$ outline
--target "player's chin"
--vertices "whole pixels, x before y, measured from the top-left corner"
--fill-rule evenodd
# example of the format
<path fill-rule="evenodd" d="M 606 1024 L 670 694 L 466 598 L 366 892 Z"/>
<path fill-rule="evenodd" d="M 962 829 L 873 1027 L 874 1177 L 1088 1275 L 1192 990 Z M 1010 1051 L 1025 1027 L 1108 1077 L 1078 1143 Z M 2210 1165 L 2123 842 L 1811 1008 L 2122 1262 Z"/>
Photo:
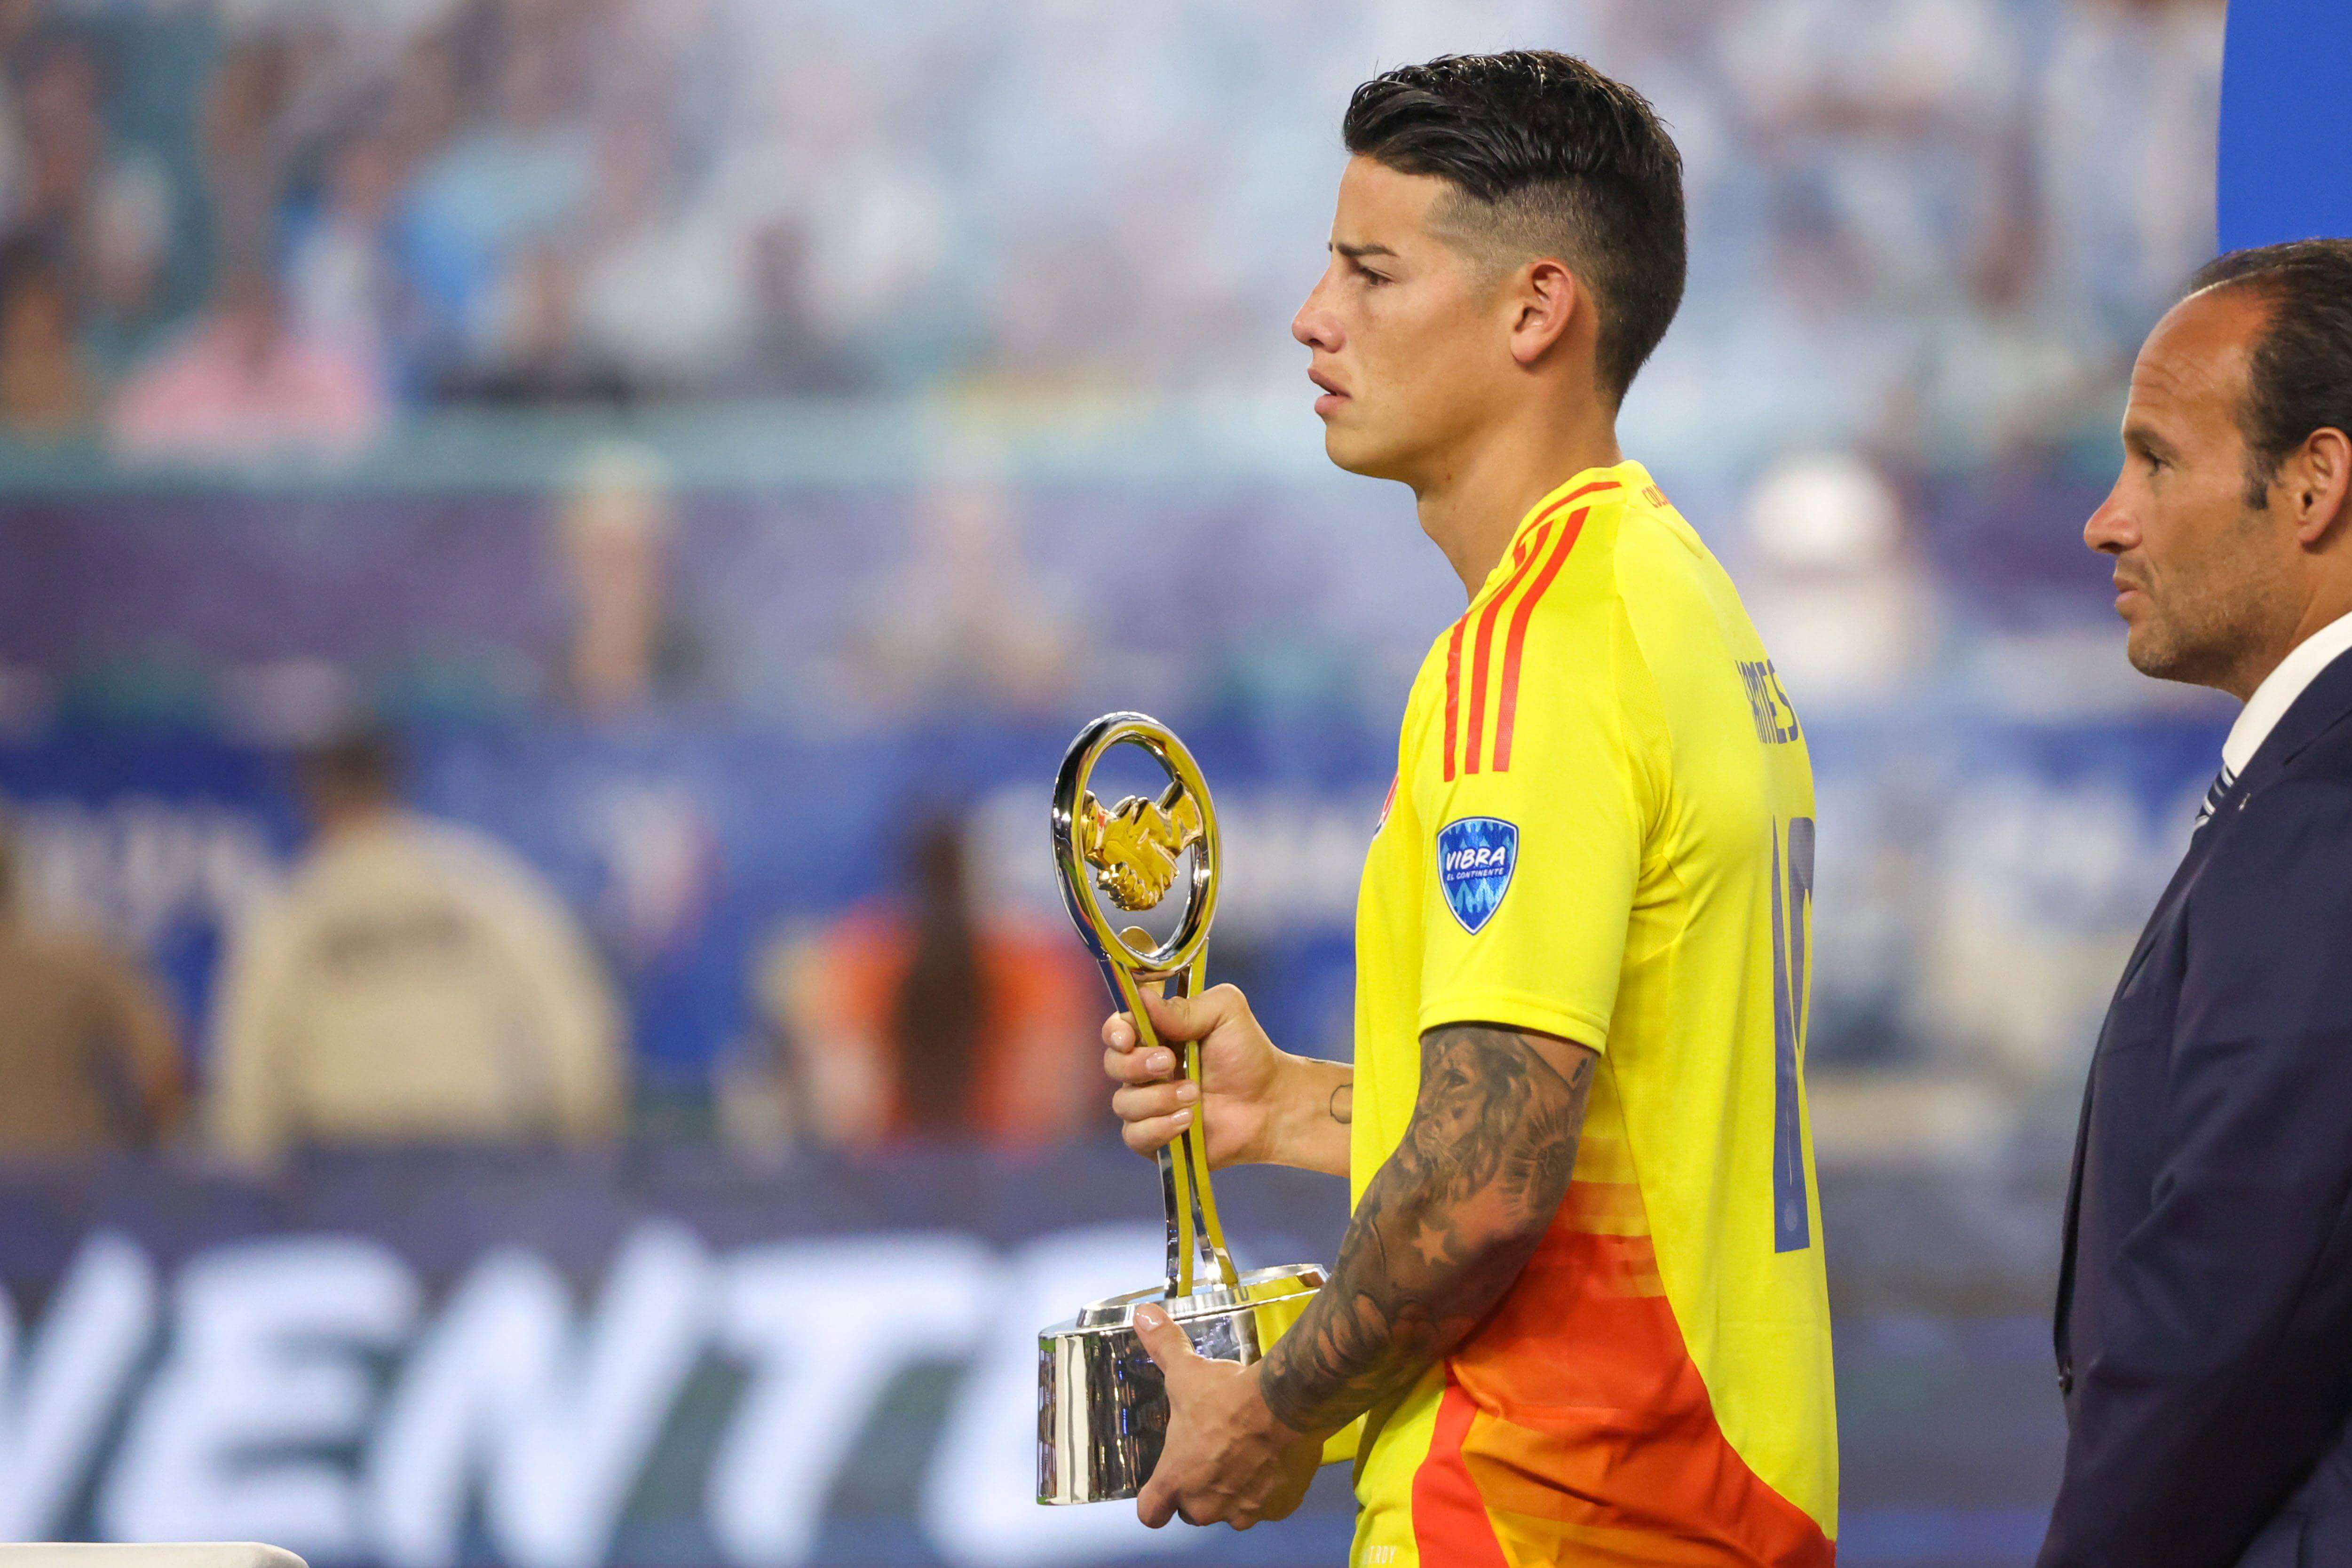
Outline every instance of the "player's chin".
<path fill-rule="evenodd" d="M 2126 640 L 2126 658 L 2131 667 L 2141 675 L 2157 679 L 2168 679 L 2173 678 L 2172 661 L 2167 655 L 2167 651 L 2148 644 L 2140 638 L 2133 637 Z"/>
<path fill-rule="evenodd" d="M 1393 478 L 1393 455 L 1385 443 L 1380 442 L 1358 426 L 1343 423 L 1338 416 L 1326 416 L 1325 446 L 1328 458 L 1339 468 L 1360 476 L 1380 479 Z"/>
<path fill-rule="evenodd" d="M 2126 659 L 2137 672 L 2153 679 L 2179 680 L 2188 679 L 2191 663 L 2161 627 L 2147 617 L 2134 618 L 2127 616 Z"/>

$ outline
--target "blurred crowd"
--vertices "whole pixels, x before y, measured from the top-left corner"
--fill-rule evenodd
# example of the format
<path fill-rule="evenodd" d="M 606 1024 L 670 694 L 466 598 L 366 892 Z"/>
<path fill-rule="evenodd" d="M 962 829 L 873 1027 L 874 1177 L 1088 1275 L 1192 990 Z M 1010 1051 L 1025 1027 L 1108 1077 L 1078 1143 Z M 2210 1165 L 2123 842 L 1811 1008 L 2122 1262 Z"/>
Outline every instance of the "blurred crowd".
<path fill-rule="evenodd" d="M 588 927 L 536 870 L 496 837 L 404 805 L 401 750 L 386 733 L 362 731 L 309 750 L 295 763 L 309 841 L 281 885 L 254 898 L 237 922 L 206 1019 L 182 1020 L 143 954 L 19 896 L 15 835 L 0 818 L 0 1162 L 81 1158 L 105 1151 L 183 1147 L 231 1169 L 267 1174 L 305 1151 L 411 1147 L 614 1148 L 635 1124 L 627 1021 L 606 958 Z M 1024 1150 L 1077 1135 L 1096 1100 L 1087 1091 L 1095 995 L 1070 937 L 976 897 L 964 824 L 942 815 L 914 825 L 894 887 L 830 920 L 781 931 L 759 964 L 757 1023 L 716 1075 L 717 1135 L 747 1158 L 772 1161 L 812 1147 L 860 1152 L 925 1140 Z M 204 1064 L 202 1101 L 191 1116 L 190 1060 Z"/>
<path fill-rule="evenodd" d="M 408 405 L 912 393 L 947 384 L 1141 393 L 1291 385 L 1298 370 L 1282 326 L 1317 268 L 1347 89 L 1381 65 L 1441 49 L 1536 41 L 1584 53 L 1654 96 L 1687 155 L 1696 259 L 1689 308 L 1636 404 L 1654 423 L 1717 435 L 1910 447 L 2039 436 L 2108 402 L 2113 368 L 2210 240 L 2210 169 L 2222 9 L 2220 0 L 1472 0 L 1090 6 L 1062 0 L 929 0 L 873 9 L 815 0 L 247 0 L 94 6 L 6 0 L 0 19 L 0 420 L 34 435 L 100 427 L 124 456 L 348 455 Z"/>

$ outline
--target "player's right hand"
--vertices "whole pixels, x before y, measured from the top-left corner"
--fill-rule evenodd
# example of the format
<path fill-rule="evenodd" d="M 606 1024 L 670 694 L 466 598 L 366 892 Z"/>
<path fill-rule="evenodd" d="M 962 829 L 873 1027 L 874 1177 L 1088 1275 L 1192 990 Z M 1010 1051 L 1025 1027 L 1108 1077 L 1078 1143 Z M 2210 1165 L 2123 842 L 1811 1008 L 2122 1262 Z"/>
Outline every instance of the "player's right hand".
<path fill-rule="evenodd" d="M 1267 1161 L 1283 1058 L 1256 1022 L 1243 994 L 1232 984 L 1221 984 L 1192 998 L 1145 996 L 1150 1022 L 1160 1044 L 1139 1049 L 1136 1029 L 1126 1013 L 1112 1015 L 1102 1026 L 1106 1072 L 1117 1085 L 1111 1106 L 1121 1121 L 1123 1141 L 1135 1152 L 1149 1155 L 1178 1136 L 1198 1116 L 1204 1121 L 1212 1168 Z M 1193 1084 L 1178 1078 L 1176 1046 L 1184 1041 L 1201 1041 L 1202 1100 Z"/>

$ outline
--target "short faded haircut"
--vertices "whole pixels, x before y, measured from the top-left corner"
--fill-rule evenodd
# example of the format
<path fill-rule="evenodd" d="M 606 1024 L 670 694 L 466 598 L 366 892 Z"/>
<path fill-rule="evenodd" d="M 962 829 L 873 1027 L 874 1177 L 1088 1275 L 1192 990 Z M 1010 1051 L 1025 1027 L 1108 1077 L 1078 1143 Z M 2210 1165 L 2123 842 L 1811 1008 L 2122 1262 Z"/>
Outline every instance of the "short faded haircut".
<path fill-rule="evenodd" d="M 1348 151 L 1404 174 L 1439 176 L 1454 187 L 1433 218 L 1463 249 L 1507 268 L 1548 256 L 1566 262 L 1593 295 L 1599 315 L 1598 373 L 1605 393 L 1619 403 L 1677 313 L 1686 277 L 1686 233 L 1680 153 L 1646 98 L 1573 57 L 1544 49 L 1481 56 L 1448 56 L 1387 72 L 1357 89 L 1345 116 L 1343 137 Z"/>

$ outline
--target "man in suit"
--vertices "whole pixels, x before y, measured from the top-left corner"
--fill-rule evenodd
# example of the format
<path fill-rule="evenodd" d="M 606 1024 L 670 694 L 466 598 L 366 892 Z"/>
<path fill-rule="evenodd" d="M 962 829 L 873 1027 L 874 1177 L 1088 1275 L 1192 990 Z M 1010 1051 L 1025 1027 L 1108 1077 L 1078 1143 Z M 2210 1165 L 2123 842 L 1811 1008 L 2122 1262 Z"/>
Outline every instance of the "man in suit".
<path fill-rule="evenodd" d="M 2352 241 L 2308 241 L 2231 253 L 2207 266 L 2144 344 L 2132 375 L 2120 479 L 2085 528 L 2086 543 L 2110 556 L 2132 664 L 2145 674 L 2222 689 L 2245 702 L 2181 864 L 2132 956 L 2107 1015 L 2089 1076 L 2067 1210 L 2054 1339 L 2071 1436 L 2041 1568 L 2318 1568 L 2352 1557 Z"/>

